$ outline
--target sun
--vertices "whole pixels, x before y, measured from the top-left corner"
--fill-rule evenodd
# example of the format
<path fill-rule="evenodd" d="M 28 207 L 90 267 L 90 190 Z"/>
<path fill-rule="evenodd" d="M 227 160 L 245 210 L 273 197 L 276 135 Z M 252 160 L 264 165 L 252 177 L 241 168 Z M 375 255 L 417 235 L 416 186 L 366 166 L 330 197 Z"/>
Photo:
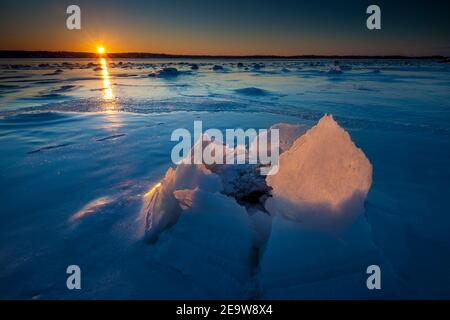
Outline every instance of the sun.
<path fill-rule="evenodd" d="M 102 46 L 98 46 L 97 48 L 97 52 L 100 54 L 104 54 L 105 52 L 105 48 Z"/>

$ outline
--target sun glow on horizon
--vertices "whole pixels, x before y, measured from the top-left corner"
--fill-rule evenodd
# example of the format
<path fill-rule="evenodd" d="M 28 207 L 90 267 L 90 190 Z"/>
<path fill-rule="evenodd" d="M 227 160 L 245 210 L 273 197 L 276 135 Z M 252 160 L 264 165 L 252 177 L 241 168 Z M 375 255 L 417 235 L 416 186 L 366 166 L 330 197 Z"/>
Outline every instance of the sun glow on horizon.
<path fill-rule="evenodd" d="M 97 48 L 97 52 L 100 54 L 104 54 L 105 52 L 105 48 L 102 46 L 98 46 Z"/>

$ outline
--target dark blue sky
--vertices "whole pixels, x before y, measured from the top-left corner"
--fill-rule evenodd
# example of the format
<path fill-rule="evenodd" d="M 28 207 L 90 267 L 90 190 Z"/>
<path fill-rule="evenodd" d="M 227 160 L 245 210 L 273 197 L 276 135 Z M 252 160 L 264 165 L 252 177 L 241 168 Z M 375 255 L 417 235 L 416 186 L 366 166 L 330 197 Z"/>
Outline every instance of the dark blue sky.
<path fill-rule="evenodd" d="M 14 1 L 0 0 L 0 18 L 1 36 L 0 49 L 93 51 L 98 43 L 104 44 L 108 51 L 121 52 L 138 51 L 195 54 L 279 54 L 284 55 L 307 54 L 360 54 L 377 55 L 382 54 L 427 55 L 435 54 L 450 55 L 450 0 L 424 0 L 408 1 L 404 0 L 376 1 L 356 0 L 324 1 L 280 0 L 276 1 L 236 0 L 219 1 L 215 0 L 129 0 L 125 1 L 113 0 L 66 0 Z M 83 28 L 79 31 L 70 31 L 65 28 L 66 7 L 71 4 L 78 4 L 81 8 Z M 380 5 L 382 13 L 382 30 L 370 31 L 366 28 L 366 7 L 371 4 Z"/>

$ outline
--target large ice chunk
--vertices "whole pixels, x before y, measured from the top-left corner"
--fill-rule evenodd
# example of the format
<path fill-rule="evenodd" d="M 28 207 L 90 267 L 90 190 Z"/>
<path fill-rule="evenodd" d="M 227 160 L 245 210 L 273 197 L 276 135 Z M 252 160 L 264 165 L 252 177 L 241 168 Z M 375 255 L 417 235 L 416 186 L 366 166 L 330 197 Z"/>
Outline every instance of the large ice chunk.
<path fill-rule="evenodd" d="M 326 115 L 316 125 L 295 141 L 291 148 L 282 154 L 279 159 L 279 170 L 277 174 L 266 177 L 267 184 L 272 188 L 272 197 L 266 201 L 265 206 L 270 213 L 284 216 L 301 222 L 305 225 L 336 228 L 343 224 L 350 218 L 363 211 L 363 205 L 372 181 L 372 167 L 369 161 L 361 150 L 355 146 L 347 132 L 338 125 L 331 115 Z"/>

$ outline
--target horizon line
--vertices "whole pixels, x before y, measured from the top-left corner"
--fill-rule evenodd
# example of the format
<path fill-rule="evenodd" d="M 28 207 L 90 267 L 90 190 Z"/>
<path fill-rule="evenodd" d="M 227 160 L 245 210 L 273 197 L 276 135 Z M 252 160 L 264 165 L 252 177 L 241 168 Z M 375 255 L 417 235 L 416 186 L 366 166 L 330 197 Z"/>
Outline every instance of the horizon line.
<path fill-rule="evenodd" d="M 350 54 L 346 55 L 338 54 L 335 55 L 313 54 L 283 55 L 265 54 L 239 55 L 228 55 L 194 54 L 175 54 L 165 53 L 143 52 L 110 52 L 102 55 L 111 58 L 223 58 L 242 58 L 254 58 L 291 59 L 326 58 L 338 58 L 342 59 L 347 58 L 359 59 L 368 58 L 391 59 L 448 59 L 448 56 L 438 55 L 427 55 L 423 56 L 405 55 L 354 55 Z M 75 51 L 25 50 L 0 50 L 0 58 L 96 58 L 102 56 L 95 52 Z"/>

